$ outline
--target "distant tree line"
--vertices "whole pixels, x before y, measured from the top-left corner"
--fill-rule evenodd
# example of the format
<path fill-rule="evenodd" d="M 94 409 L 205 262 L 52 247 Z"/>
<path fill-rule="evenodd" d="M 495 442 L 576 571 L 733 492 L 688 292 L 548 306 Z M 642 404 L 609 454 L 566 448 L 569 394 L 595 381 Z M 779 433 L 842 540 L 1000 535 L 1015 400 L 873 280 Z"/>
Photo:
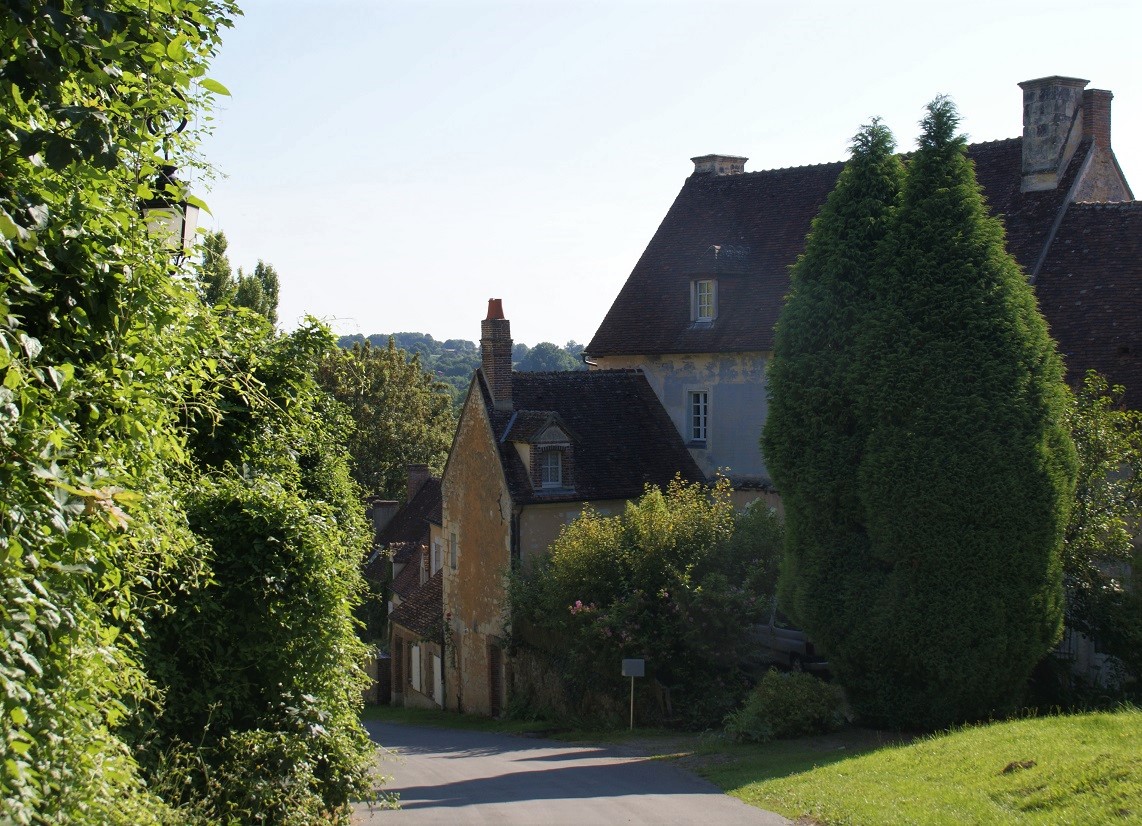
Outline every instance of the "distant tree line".
<path fill-rule="evenodd" d="M 436 340 L 429 334 L 414 332 L 401 332 L 390 334 L 354 335 L 342 336 L 339 341 L 341 347 L 348 349 L 359 343 L 367 342 L 376 348 L 386 348 L 391 337 L 397 348 L 418 356 L 423 369 L 448 386 L 456 408 L 461 403 L 473 373 L 481 364 L 480 350 L 475 342 L 460 339 Z M 586 365 L 581 358 L 585 346 L 571 339 L 562 347 L 550 342 L 541 342 L 533 347 L 520 343 L 513 345 L 513 369 L 526 372 L 586 370 Z"/>

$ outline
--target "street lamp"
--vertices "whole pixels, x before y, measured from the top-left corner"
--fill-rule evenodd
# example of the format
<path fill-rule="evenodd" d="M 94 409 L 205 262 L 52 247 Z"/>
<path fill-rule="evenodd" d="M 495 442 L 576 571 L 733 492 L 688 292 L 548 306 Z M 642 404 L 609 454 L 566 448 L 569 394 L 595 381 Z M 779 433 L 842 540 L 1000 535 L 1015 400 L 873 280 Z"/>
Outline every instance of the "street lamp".
<path fill-rule="evenodd" d="M 141 202 L 140 207 L 149 233 L 174 254 L 176 264 L 180 264 L 187 253 L 193 249 L 200 207 L 192 205 L 186 200 L 176 201 L 171 194 L 179 191 L 176 166 L 163 165 L 156 179 L 152 198 Z"/>

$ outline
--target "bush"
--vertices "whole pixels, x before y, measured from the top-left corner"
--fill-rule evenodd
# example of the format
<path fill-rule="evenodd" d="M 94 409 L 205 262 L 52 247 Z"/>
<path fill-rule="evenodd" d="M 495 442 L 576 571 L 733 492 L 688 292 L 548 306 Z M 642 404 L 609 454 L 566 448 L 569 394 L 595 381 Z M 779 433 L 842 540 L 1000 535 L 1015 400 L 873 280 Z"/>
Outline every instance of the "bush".
<path fill-rule="evenodd" d="M 728 483 L 723 479 L 712 489 L 675 480 L 664 492 L 652 487 L 619 516 L 605 517 L 589 510 L 564 529 L 547 556 L 512 578 L 510 594 L 515 642 L 530 648 L 557 673 L 570 715 L 606 720 L 609 697 L 625 697 L 629 688 L 616 669 L 621 657 L 646 658 L 647 677 L 637 688 L 639 713 L 695 727 L 714 725 L 739 703 L 749 684 L 742 666 L 750 651 L 744 629 L 763 618 L 772 593 L 759 590 L 767 579 L 772 583 L 781 536 L 780 519 L 762 507 L 735 518 Z M 743 528 L 734 542 L 735 526 Z"/>
<path fill-rule="evenodd" d="M 745 705 L 725 718 L 725 732 L 737 741 L 760 742 L 831 732 L 839 729 L 844 723 L 843 698 L 839 688 L 804 673 L 785 673 L 770 669 L 747 699 Z"/>

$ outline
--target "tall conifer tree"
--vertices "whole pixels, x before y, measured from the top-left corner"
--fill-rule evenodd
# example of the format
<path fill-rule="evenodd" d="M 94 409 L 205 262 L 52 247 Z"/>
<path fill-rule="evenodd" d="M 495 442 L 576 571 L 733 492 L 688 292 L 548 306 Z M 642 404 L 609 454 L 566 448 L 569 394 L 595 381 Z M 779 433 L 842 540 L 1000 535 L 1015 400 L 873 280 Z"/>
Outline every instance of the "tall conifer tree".
<path fill-rule="evenodd" d="M 859 485 L 869 552 L 858 564 L 880 582 L 875 592 L 865 591 L 847 642 L 831 653 L 856 709 L 868 721 L 910 727 L 933 727 L 1005 713 L 1015 706 L 1034 664 L 1049 650 L 1061 631 L 1062 609 L 1060 546 L 1074 484 L 1075 456 L 1064 422 L 1067 399 L 1061 362 L 1026 278 L 1006 249 L 1003 227 L 987 212 L 951 101 L 939 97 L 929 105 L 919 145 L 870 283 L 874 304 L 861 331 L 853 375 L 859 378 L 855 413 L 868 433 L 859 464 Z"/>
<path fill-rule="evenodd" d="M 854 414 L 851 368 L 857 330 L 865 318 L 869 304 L 868 279 L 891 210 L 903 181 L 904 171 L 889 129 L 875 120 L 854 136 L 850 160 L 812 227 L 805 250 L 791 272 L 792 290 L 777 327 L 774 358 L 767 373 L 770 404 L 762 442 L 766 463 L 781 493 L 786 517 L 786 554 L 781 586 L 782 606 L 808 628 L 817 644 L 827 650 L 843 643 L 851 612 L 861 610 L 858 583 L 865 574 L 859 564 L 867 544 L 856 479 L 863 432 Z M 818 599 L 822 594 L 836 594 L 843 583 L 855 597 L 840 601 Z"/>

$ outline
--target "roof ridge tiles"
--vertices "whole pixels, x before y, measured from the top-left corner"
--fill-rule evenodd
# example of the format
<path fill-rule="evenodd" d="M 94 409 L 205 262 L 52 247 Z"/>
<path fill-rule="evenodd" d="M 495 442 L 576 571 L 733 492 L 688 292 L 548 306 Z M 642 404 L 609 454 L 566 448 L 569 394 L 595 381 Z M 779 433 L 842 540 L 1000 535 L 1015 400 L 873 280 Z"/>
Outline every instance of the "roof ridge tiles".
<path fill-rule="evenodd" d="M 1132 201 L 1106 202 L 1075 201 L 1070 205 L 1088 210 L 1120 211 L 1127 211 L 1142 208 L 1142 201 L 1138 200 Z"/>
<path fill-rule="evenodd" d="M 845 164 L 847 161 L 842 159 L 815 163 L 770 167 L 729 175 L 714 176 L 708 175 L 691 175 L 689 179 L 711 182 L 727 182 L 742 178 L 762 176 L 769 173 L 807 170 Z M 969 150 L 973 148 L 987 148 L 1000 144 L 1008 144 L 1021 141 L 1021 137 L 1015 137 L 1003 138 L 967 143 L 966 146 Z M 915 150 L 897 152 L 904 157 L 912 156 Z"/>

